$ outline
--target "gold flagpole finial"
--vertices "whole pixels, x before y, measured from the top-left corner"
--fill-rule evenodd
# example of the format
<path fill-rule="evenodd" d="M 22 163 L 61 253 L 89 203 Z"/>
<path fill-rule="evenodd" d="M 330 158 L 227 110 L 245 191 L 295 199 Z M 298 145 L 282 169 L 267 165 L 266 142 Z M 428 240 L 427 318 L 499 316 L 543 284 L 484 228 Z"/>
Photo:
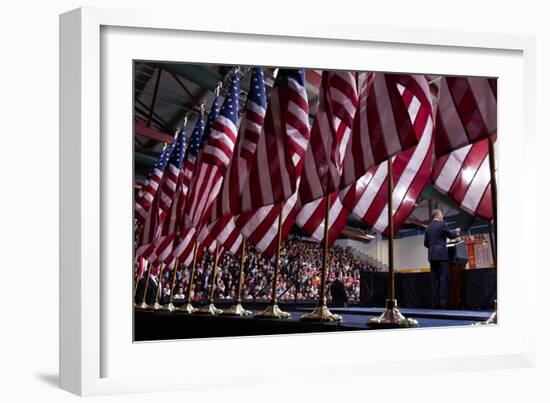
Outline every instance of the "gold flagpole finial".
<path fill-rule="evenodd" d="M 201 115 L 203 115 L 205 112 L 205 103 L 206 102 L 202 101 L 199 106 L 199 110 Z"/>
<path fill-rule="evenodd" d="M 219 96 L 220 94 L 221 89 L 223 85 L 223 82 L 221 81 L 219 81 L 215 89 L 215 91 L 214 91 L 216 96 Z"/>

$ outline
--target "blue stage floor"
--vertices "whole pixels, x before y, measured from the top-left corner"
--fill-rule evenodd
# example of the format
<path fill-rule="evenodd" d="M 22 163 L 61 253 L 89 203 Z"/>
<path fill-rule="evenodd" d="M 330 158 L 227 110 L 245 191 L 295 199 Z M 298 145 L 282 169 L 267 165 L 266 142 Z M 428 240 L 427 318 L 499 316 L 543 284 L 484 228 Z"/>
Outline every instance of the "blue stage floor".
<path fill-rule="evenodd" d="M 134 322 L 135 326 L 135 341 L 180 339 L 279 334 L 306 333 L 312 333 L 332 331 L 348 331 L 367 330 L 366 324 L 369 319 L 378 316 L 383 312 L 383 308 L 331 308 L 331 312 L 341 314 L 342 322 L 323 323 L 301 322 L 300 317 L 307 312 L 311 312 L 314 308 L 283 306 L 282 309 L 292 316 L 288 319 L 261 319 L 250 316 L 246 317 L 216 316 L 195 314 L 191 315 L 179 312 L 135 310 Z M 474 311 L 415 309 L 408 309 L 404 308 L 399 310 L 406 316 L 418 320 L 420 328 L 450 327 L 457 326 L 468 326 L 474 323 L 488 319 L 492 312 L 484 311 Z M 251 310 L 255 313 L 260 312 L 259 308 Z"/>
<path fill-rule="evenodd" d="M 489 318 L 492 312 L 488 311 L 447 310 L 429 309 L 416 309 L 399 308 L 400 312 L 405 316 L 418 320 L 420 327 L 433 327 L 456 326 L 470 325 L 476 322 L 483 321 Z M 360 327 L 365 327 L 365 324 L 370 318 L 378 316 L 383 312 L 384 308 L 349 307 L 351 308 L 330 308 L 331 312 L 342 316 L 342 324 Z M 311 311 L 311 309 L 305 308 L 297 308 L 296 311 L 290 312 L 293 319 L 298 319 L 305 312 Z"/>

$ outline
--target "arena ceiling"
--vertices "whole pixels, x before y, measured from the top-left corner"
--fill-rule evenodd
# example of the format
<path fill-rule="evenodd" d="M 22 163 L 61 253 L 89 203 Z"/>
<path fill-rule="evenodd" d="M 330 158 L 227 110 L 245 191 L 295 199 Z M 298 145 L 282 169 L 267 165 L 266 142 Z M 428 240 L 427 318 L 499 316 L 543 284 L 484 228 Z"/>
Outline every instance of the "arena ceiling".
<path fill-rule="evenodd" d="M 219 94 L 224 96 L 229 82 L 228 78 L 233 66 L 206 65 L 163 62 L 135 61 L 134 66 L 134 167 L 135 187 L 139 188 L 145 180 L 147 173 L 156 160 L 165 142 L 171 142 L 176 130 L 183 126 L 186 116 L 188 121 L 185 125 L 189 136 L 199 116 L 201 103 L 205 104 L 206 111 L 208 111 L 214 99 L 214 92 L 219 82 L 224 83 Z M 473 225 L 486 227 L 487 223 L 481 222 L 462 210 L 451 200 L 429 184 L 421 196 L 413 213 L 400 232 L 400 236 L 412 235 L 421 231 L 429 221 L 429 213 L 432 208 L 442 208 L 446 216 L 456 217 L 456 226 L 466 229 Z M 240 111 L 244 108 L 248 91 L 250 67 L 241 67 L 241 78 Z M 362 222 L 350 215 L 348 222 L 348 229 L 366 233 L 370 232 Z M 274 68 L 265 68 L 267 97 L 273 86 Z M 317 92 L 308 85 L 308 97 L 311 105 L 316 105 Z M 309 118 L 313 121 L 316 110 L 311 108 Z M 438 76 L 430 76 L 430 80 L 437 80 Z"/>

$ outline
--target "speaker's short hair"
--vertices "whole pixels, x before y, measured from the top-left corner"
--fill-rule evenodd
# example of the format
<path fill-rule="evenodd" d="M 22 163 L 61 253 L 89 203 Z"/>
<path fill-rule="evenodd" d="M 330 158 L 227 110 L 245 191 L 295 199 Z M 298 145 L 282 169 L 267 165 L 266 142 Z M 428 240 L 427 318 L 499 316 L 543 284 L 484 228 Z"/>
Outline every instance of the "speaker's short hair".
<path fill-rule="evenodd" d="M 436 209 L 432 211 L 432 218 L 436 218 L 436 215 L 437 217 L 440 213 L 442 216 L 442 211 L 440 209 Z"/>

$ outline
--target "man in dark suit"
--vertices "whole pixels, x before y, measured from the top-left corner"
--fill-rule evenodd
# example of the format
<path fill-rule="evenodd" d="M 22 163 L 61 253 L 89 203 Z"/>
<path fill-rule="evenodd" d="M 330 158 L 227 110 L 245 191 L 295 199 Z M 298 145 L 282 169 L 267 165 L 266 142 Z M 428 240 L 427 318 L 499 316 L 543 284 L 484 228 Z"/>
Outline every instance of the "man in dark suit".
<path fill-rule="evenodd" d="M 428 259 L 430 264 L 430 268 L 432 285 L 432 308 L 436 308 L 447 309 L 449 291 L 450 273 L 448 253 L 446 244 L 447 238 L 454 239 L 458 237 L 458 234 L 450 231 L 443 219 L 443 215 L 440 209 L 435 209 L 432 214 L 433 221 L 428 226 L 425 232 L 424 245 L 428 250 Z M 460 228 L 457 228 L 456 232 L 460 232 Z"/>
<path fill-rule="evenodd" d="M 342 276 L 341 272 L 337 272 L 335 280 L 331 283 L 330 290 L 332 297 L 332 303 L 334 307 L 344 307 L 347 305 L 348 299 L 346 292 L 345 287 L 342 281 Z"/>

